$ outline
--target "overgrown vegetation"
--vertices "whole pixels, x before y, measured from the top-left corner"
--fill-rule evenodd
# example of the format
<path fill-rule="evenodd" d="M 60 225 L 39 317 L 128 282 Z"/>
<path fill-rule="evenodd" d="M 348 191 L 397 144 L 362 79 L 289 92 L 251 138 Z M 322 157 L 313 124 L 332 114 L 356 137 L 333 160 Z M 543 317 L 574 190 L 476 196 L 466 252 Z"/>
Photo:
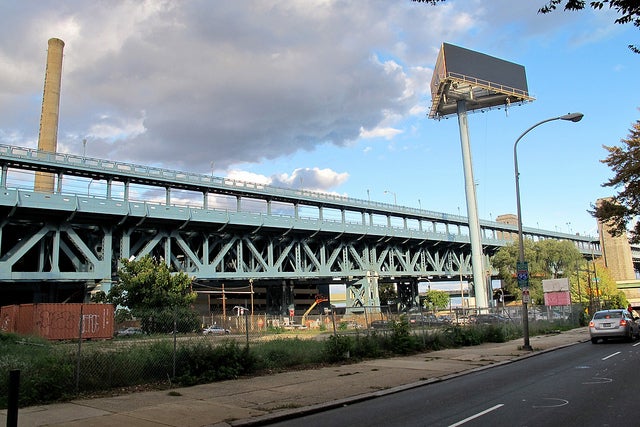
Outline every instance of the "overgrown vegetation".
<path fill-rule="evenodd" d="M 486 342 L 503 342 L 521 337 L 521 326 L 512 323 L 466 326 L 451 325 L 445 328 L 411 329 L 405 317 L 401 317 L 399 321 L 393 322 L 389 329 L 338 333 L 323 340 L 292 338 L 277 338 L 247 345 L 231 339 L 208 341 L 186 341 L 176 348 L 171 340 L 152 337 L 138 342 L 122 341 L 83 344 L 82 355 L 78 362 L 77 343 L 53 343 L 45 340 L 11 334 L 0 333 L 0 375 L 4 380 L 0 382 L 0 408 L 7 408 L 9 370 L 21 370 L 20 407 L 65 400 L 83 395 L 105 392 L 125 392 L 132 387 L 185 386 L 238 378 L 244 376 L 337 363 L 347 363 L 365 359 L 395 356 L 454 347 L 476 345 Z M 577 327 L 577 322 L 535 322 L 529 325 L 532 335 Z M 82 375 L 77 375 L 78 367 Z"/>

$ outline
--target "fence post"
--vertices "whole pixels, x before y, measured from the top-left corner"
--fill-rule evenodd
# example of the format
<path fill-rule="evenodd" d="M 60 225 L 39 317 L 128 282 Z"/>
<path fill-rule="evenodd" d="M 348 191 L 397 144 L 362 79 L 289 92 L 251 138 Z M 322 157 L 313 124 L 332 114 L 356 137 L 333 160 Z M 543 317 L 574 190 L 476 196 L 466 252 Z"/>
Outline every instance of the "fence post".
<path fill-rule="evenodd" d="M 246 345 L 248 349 L 249 346 L 249 315 L 248 310 L 243 310 L 245 319 L 246 340 Z"/>
<path fill-rule="evenodd" d="M 172 378 L 176 377 L 177 350 L 177 311 L 176 307 L 174 307 L 173 314 L 173 359 L 172 374 Z"/>
<path fill-rule="evenodd" d="M 19 390 L 20 382 L 20 370 L 11 370 L 9 374 L 9 384 L 8 405 L 6 423 L 6 427 L 17 427 L 18 423 Z"/>
<path fill-rule="evenodd" d="M 82 304 L 80 308 L 79 322 L 78 327 L 79 327 L 78 340 L 77 360 L 76 369 L 76 394 L 79 393 L 80 372 L 81 366 L 81 352 L 82 342 L 83 320 L 83 312 L 84 304 Z"/>

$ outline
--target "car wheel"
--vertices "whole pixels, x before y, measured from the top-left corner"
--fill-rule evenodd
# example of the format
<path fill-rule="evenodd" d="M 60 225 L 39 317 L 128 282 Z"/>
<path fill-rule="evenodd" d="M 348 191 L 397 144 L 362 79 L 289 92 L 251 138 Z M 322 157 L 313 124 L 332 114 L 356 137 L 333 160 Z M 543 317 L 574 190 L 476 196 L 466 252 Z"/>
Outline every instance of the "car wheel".
<path fill-rule="evenodd" d="M 593 344 L 597 344 L 598 339 L 596 338 L 591 338 L 592 345 Z"/>

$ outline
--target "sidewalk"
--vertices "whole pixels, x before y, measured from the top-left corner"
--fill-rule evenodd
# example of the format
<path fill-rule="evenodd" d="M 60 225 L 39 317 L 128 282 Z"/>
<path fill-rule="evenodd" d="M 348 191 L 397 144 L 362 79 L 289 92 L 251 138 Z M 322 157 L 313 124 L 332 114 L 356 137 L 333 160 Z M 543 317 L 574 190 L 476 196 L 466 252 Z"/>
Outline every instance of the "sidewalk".
<path fill-rule="evenodd" d="M 447 379 L 457 375 L 536 355 L 547 351 L 589 340 L 588 329 L 584 327 L 561 333 L 530 337 L 533 352 L 520 350 L 522 339 L 499 344 L 489 343 L 477 346 L 423 353 L 411 356 L 372 360 L 358 363 L 221 382 L 162 391 L 144 392 L 120 396 L 70 401 L 66 403 L 30 407 L 19 409 L 18 426 L 127 426 L 140 427 L 163 426 L 237 426 L 259 425 L 282 417 L 339 406 L 345 403 L 363 400 Z M 6 425 L 7 410 L 1 410 L 0 425 Z"/>

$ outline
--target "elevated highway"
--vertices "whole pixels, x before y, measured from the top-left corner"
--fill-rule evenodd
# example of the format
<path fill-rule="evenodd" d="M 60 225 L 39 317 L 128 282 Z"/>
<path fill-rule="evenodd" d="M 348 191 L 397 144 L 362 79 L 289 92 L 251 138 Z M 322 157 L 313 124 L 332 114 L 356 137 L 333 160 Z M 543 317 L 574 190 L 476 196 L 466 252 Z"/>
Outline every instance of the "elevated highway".
<path fill-rule="evenodd" d="M 247 289 L 259 286 L 265 289 L 265 308 L 281 310 L 293 300 L 298 288 L 343 283 L 347 286 L 347 305 L 354 308 L 379 304 L 377 289 L 380 282 L 397 282 L 407 299 L 415 298 L 418 281 L 427 278 L 434 280 L 471 275 L 471 252 L 467 217 L 299 189 L 282 188 L 224 178 L 60 153 L 49 153 L 21 147 L 0 145 L 0 289 L 40 293 L 43 300 L 60 300 L 74 293 L 107 290 L 116 277 L 122 259 L 151 255 L 194 277 L 194 288 L 203 294 L 219 292 L 220 287 Z M 518 232 L 515 225 L 483 220 L 480 225 L 488 281 L 490 274 L 489 257 L 501 247 L 514 241 Z M 600 247 L 597 238 L 524 227 L 525 238 L 535 239 L 564 239 L 572 241 L 585 257 L 600 256 Z M 33 185 L 35 172 L 51 173 L 55 179 L 54 193 L 34 192 Z"/>

